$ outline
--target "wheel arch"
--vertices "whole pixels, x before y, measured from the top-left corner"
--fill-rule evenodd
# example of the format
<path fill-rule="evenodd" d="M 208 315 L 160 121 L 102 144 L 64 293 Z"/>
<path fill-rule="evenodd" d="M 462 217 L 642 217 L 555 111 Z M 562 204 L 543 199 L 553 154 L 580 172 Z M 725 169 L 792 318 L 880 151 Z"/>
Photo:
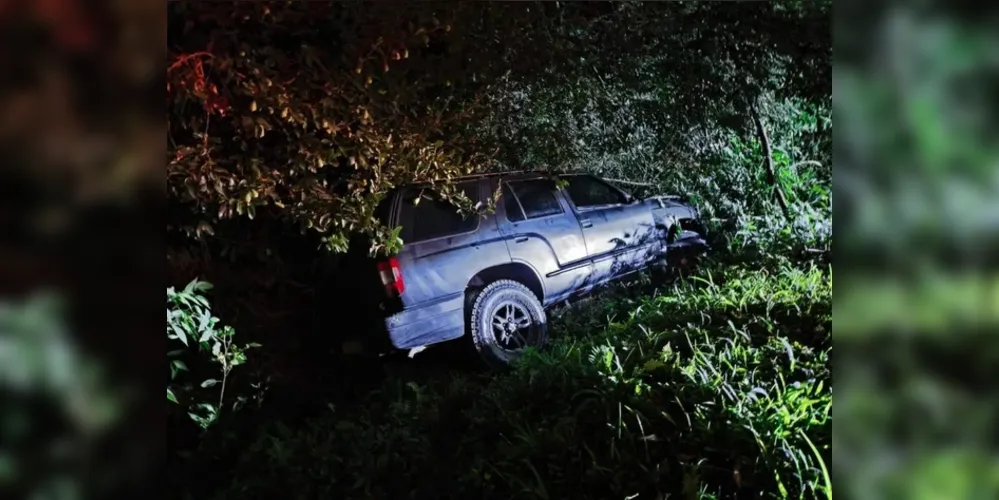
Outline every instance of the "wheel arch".
<path fill-rule="evenodd" d="M 482 288 L 495 281 L 502 279 L 508 279 L 516 281 L 526 286 L 537 298 L 543 305 L 545 297 L 545 292 L 543 283 L 537 272 L 527 264 L 519 262 L 508 262 L 500 265 L 489 267 L 478 272 L 467 283 L 465 289 L 466 293 L 471 290 Z"/>

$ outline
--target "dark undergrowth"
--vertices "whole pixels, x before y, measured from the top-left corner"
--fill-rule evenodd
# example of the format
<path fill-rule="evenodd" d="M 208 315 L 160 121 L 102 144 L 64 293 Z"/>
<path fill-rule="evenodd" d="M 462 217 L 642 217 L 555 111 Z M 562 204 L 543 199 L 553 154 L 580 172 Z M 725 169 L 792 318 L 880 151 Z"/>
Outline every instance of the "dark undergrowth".
<path fill-rule="evenodd" d="M 231 420 L 221 419 L 189 452 L 171 493 L 189 498 L 629 498 L 832 497 L 826 468 L 831 456 L 831 265 L 783 265 L 769 269 L 711 265 L 672 284 L 657 286 L 644 282 L 618 286 L 586 301 L 550 312 L 553 343 L 541 352 L 532 352 L 506 373 L 489 373 L 469 364 L 462 344 L 431 349 L 412 360 L 361 360 L 350 367 L 354 391 L 332 388 L 325 394 L 310 393 L 311 408 L 295 412 L 298 418 L 277 418 L 278 412 L 243 413 Z"/>

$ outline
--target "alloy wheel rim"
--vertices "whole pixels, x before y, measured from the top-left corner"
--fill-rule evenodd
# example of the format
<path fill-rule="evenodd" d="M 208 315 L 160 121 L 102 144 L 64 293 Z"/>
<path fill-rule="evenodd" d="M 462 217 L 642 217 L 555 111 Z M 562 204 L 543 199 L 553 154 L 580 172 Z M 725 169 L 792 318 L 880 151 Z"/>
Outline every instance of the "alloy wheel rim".
<path fill-rule="evenodd" d="M 491 332 L 499 347 L 509 351 L 515 351 L 529 346 L 535 324 L 526 307 L 512 300 L 502 301 L 495 309 L 490 319 L 490 326 Z"/>

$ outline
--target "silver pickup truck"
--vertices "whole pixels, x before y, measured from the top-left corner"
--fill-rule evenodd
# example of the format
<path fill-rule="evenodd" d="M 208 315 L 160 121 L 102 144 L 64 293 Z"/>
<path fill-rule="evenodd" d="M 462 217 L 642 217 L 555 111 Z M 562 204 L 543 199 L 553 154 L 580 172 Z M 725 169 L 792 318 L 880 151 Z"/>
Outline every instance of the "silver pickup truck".
<path fill-rule="evenodd" d="M 417 185 L 397 189 L 380 205 L 380 215 L 389 227 L 402 226 L 403 247 L 399 254 L 376 263 L 371 280 L 381 280 L 380 316 L 392 348 L 415 349 L 469 335 L 486 362 L 503 365 L 511 361 L 528 346 L 540 347 L 548 337 L 545 308 L 640 270 L 671 264 L 675 261 L 703 253 L 707 247 L 696 208 L 665 196 L 641 200 L 592 175 L 563 175 L 557 180 L 537 173 L 510 173 L 472 176 L 455 180 L 472 201 L 489 199 L 498 189 L 501 194 L 495 212 L 484 216 L 463 217 L 448 203 L 426 199 L 414 204 L 422 188 Z"/>

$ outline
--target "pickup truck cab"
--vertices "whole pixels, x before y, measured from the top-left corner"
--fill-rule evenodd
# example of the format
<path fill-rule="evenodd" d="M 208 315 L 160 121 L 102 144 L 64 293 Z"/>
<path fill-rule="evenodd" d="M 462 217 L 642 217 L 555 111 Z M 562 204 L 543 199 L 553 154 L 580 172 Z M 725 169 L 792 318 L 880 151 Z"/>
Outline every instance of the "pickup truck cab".
<path fill-rule="evenodd" d="M 507 364 L 528 346 L 540 347 L 548 338 L 545 308 L 645 268 L 667 265 L 671 249 L 702 253 L 707 247 L 693 206 L 660 197 L 640 200 L 592 175 L 563 175 L 563 184 L 540 174 L 510 173 L 472 176 L 454 181 L 473 201 L 490 199 L 498 190 L 500 194 L 494 214 L 462 217 L 451 204 L 431 199 L 415 203 L 422 186 L 403 187 L 390 194 L 379 210 L 388 227 L 402 226 L 403 247 L 396 256 L 377 262 L 376 269 L 384 295 L 379 307 L 390 344 L 397 349 L 420 348 L 470 335 L 478 352 L 490 363 Z"/>

